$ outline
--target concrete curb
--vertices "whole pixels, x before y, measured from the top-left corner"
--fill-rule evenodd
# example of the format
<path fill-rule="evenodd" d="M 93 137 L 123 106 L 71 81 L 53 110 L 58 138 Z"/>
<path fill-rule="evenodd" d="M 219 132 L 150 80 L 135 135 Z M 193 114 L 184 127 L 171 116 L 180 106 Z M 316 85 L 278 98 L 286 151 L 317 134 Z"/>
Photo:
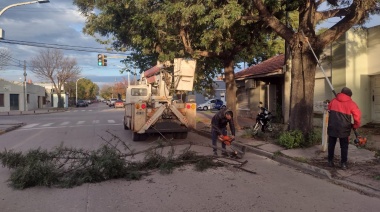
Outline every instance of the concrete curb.
<path fill-rule="evenodd" d="M 331 173 L 327 170 L 304 163 L 296 161 L 294 159 L 284 156 L 280 154 L 277 155 L 277 154 L 265 151 L 256 147 L 251 147 L 253 146 L 243 144 L 237 141 L 233 143 L 233 146 L 235 146 L 239 148 L 246 147 L 246 151 L 262 156 L 269 158 L 282 164 L 288 165 L 301 170 L 307 173 L 316 175 L 320 177 L 329 178 L 327 179 L 332 179 L 332 177 Z"/>
<path fill-rule="evenodd" d="M 366 195 L 375 197 L 380 198 L 380 191 L 370 187 L 358 183 L 345 180 L 334 179 L 330 171 L 305 163 L 300 162 L 286 156 L 283 156 L 281 153 L 279 154 L 268 152 L 259 148 L 244 144 L 238 141 L 232 142 L 232 145 L 238 148 L 242 148 L 243 146 L 246 148 L 246 152 L 250 152 L 261 156 L 266 157 L 278 162 L 292 167 L 302 171 L 309 174 L 323 178 L 328 179 L 335 184 L 343 186 L 349 189 L 358 191 Z M 194 130 L 194 132 L 206 137 L 211 138 L 211 133 L 206 131 Z"/>
<path fill-rule="evenodd" d="M 46 114 L 53 113 L 64 112 L 70 110 L 70 109 L 49 109 L 45 110 L 38 110 L 26 111 L 4 112 L 0 112 L 0 116 L 11 116 L 28 115 L 33 115 Z M 40 111 L 42 112 L 39 112 Z"/>
<path fill-rule="evenodd" d="M 18 123 L 20 124 L 16 124 L 13 126 L 9 127 L 4 130 L 0 130 L 0 135 L 4 134 L 4 133 L 12 131 L 24 125 L 24 123 Z"/>
<path fill-rule="evenodd" d="M 249 152 L 262 156 L 269 158 L 280 163 L 288 165 L 302 170 L 309 173 L 318 175 L 318 176 L 327 178 L 332 179 L 332 177 L 331 173 L 327 170 L 304 163 L 299 162 L 287 157 L 283 156 L 281 156 L 281 154 L 277 155 L 274 153 L 268 152 L 259 148 L 244 144 L 238 141 L 236 141 L 232 143 L 232 145 L 238 148 L 242 148 L 243 146 L 245 147 L 247 152 Z M 209 138 L 211 137 L 211 133 L 205 131 L 195 130 L 193 131 L 201 135 Z"/>

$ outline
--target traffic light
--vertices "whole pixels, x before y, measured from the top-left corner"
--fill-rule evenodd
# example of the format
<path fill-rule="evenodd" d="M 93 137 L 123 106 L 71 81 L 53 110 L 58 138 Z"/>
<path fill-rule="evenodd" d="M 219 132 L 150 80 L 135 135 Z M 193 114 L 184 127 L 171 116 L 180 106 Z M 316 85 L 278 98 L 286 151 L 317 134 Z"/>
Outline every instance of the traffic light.
<path fill-rule="evenodd" d="M 103 56 L 102 59 L 102 64 L 103 66 L 107 66 L 107 56 L 105 55 L 101 55 Z"/>
<path fill-rule="evenodd" d="M 98 54 L 98 66 L 103 66 L 103 55 L 102 54 Z"/>

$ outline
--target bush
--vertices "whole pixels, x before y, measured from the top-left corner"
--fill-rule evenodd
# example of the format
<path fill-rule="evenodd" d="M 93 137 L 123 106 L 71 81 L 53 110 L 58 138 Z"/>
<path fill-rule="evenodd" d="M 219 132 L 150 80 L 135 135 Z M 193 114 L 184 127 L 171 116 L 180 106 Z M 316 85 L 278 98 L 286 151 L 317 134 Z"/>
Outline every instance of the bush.
<path fill-rule="evenodd" d="M 322 130 L 320 129 L 314 129 L 310 134 L 309 132 L 308 138 L 302 146 L 305 147 L 309 147 L 314 145 L 319 144 L 322 142 Z"/>
<path fill-rule="evenodd" d="M 302 132 L 300 130 L 297 130 L 293 131 L 289 131 L 285 132 L 280 135 L 278 143 L 282 146 L 288 149 L 296 148 L 301 147 L 302 143 L 303 143 L 304 139 Z"/>

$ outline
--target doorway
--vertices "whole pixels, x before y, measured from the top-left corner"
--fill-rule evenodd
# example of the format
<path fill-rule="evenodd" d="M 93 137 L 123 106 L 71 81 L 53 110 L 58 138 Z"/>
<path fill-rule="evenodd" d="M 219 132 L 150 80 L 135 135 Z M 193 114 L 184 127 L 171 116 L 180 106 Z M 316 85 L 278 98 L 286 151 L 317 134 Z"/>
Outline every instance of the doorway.
<path fill-rule="evenodd" d="M 10 94 L 10 110 L 19 110 L 19 94 Z"/>
<path fill-rule="evenodd" d="M 380 123 L 380 75 L 375 75 L 377 76 L 373 76 L 371 80 L 372 93 L 371 97 L 372 107 L 372 122 L 379 123 Z"/>

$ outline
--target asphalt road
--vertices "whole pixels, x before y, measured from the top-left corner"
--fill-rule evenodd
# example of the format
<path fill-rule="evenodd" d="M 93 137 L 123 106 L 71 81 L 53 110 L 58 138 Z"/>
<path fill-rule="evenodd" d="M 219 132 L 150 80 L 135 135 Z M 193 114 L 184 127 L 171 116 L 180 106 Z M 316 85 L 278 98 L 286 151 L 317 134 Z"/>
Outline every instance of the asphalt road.
<path fill-rule="evenodd" d="M 267 158 L 247 153 L 244 158 L 249 162 L 243 167 L 248 170 L 256 172 L 256 174 L 249 173 L 232 167 L 226 167 L 208 170 L 204 172 L 197 172 L 190 166 L 175 170 L 173 174 L 165 175 L 154 173 L 140 181 L 112 180 L 105 182 L 93 184 L 85 184 L 81 186 L 69 189 L 38 187 L 21 190 L 15 190 L 8 186 L 7 181 L 11 173 L 7 168 L 0 167 L 0 211 L 56 211 L 84 211 L 166 211 L 305 211 L 377 211 L 380 206 L 379 199 L 367 196 L 331 183 L 327 180 L 316 178 Z M 67 146 L 79 147 L 91 150 L 104 143 L 103 139 L 112 139 L 110 133 L 121 138 L 135 149 L 145 149 L 151 146 L 156 137 L 152 137 L 143 142 L 133 142 L 129 131 L 124 130 L 122 124 L 123 109 L 108 108 L 104 103 L 98 103 L 85 108 L 59 113 L 39 115 L 17 116 L 11 118 L 24 122 L 25 126 L 16 130 L 0 135 L 0 150 L 5 148 L 20 151 L 24 151 L 40 147 L 48 149 L 58 145 L 62 142 Z M 186 140 L 201 142 L 208 144 L 210 140 L 191 132 Z M 212 149 L 194 145 L 192 149 L 202 154 L 210 154 Z M 179 146 L 175 149 L 180 150 L 183 146 Z"/>

